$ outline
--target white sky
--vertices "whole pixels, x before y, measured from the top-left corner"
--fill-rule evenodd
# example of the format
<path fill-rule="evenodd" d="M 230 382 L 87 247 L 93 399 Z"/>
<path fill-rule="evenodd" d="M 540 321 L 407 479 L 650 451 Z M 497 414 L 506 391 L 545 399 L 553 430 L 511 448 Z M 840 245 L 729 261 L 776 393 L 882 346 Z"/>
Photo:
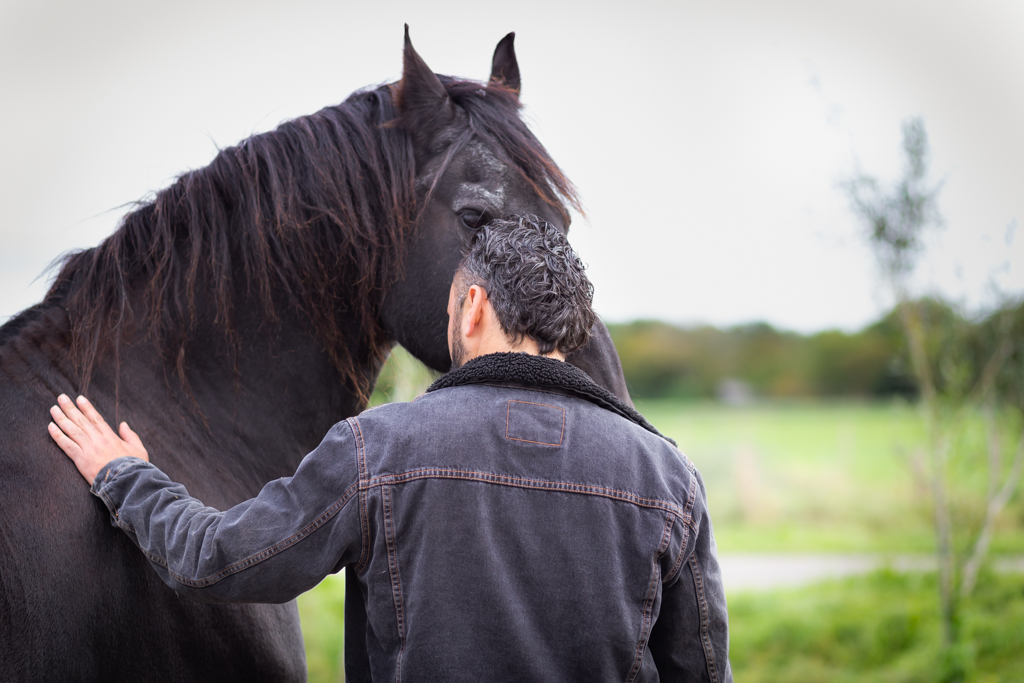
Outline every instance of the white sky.
<path fill-rule="evenodd" d="M 515 29 L 528 118 L 538 136 L 581 191 L 588 218 L 574 221 L 571 238 L 592 271 L 598 311 L 607 319 L 660 318 L 676 322 L 726 325 L 758 320 L 805 332 L 836 326 L 853 329 L 875 318 L 889 304 L 837 182 L 858 168 L 887 179 L 900 174 L 900 121 L 924 115 L 933 147 L 933 176 L 945 183 L 939 203 L 947 224 L 931 236 L 918 285 L 976 305 L 990 296 L 993 282 L 1006 291 L 1024 291 L 1024 228 L 1024 176 L 1024 4 L 1015 0 L 782 2 L 768 1 L 584 3 L 523 1 L 490 6 L 480 2 L 92 2 L 0 1 L 0 321 L 42 298 L 48 280 L 38 277 L 52 259 L 69 249 L 92 246 L 113 230 L 127 204 L 169 184 L 178 173 L 207 164 L 220 147 L 345 98 L 354 89 L 400 77 L 402 22 L 408 22 L 419 54 L 438 72 L 484 79 L 496 41 Z"/>

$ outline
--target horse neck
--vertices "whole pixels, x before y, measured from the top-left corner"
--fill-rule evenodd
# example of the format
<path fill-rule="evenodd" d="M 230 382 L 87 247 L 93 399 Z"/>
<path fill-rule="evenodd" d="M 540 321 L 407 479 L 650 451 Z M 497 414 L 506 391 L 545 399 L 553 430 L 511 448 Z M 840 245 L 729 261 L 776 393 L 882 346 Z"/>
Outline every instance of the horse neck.
<path fill-rule="evenodd" d="M 53 402 L 57 393 L 87 393 L 111 424 L 126 420 L 141 435 L 157 465 L 206 503 L 222 509 L 256 494 L 266 481 L 293 473 L 302 457 L 317 445 L 334 423 L 360 411 L 366 403 L 336 367 L 310 322 L 293 309 L 280 306 L 277 319 L 269 321 L 240 285 L 232 334 L 225 333 L 212 305 L 199 305 L 180 358 L 147 336 L 145 328 L 129 331 L 116 346 L 109 337 L 104 341 L 87 386 L 82 386 L 81 371 L 70 352 L 70 324 L 60 298 L 52 298 L 23 314 L 29 322 L 5 329 L 9 337 L 0 347 L 0 381 L 20 386 L 26 403 Z M 339 325 L 349 333 L 348 346 L 366 381 L 371 385 L 382 364 L 362 336 L 356 319 L 339 311 Z M 145 319 L 144 299 L 145 281 L 131 285 L 128 295 L 137 319 Z"/>
<path fill-rule="evenodd" d="M 375 304 L 382 294 L 384 274 L 394 267 L 414 202 L 412 157 L 381 143 L 378 149 L 353 145 L 383 130 L 370 124 L 383 105 L 368 95 L 351 103 L 326 110 L 222 151 L 208 167 L 185 175 L 148 205 L 126 216 L 121 228 L 98 248 L 70 256 L 47 297 L 48 303 L 64 304 L 75 320 L 70 357 L 81 366 L 85 385 L 110 392 L 110 409 L 131 412 L 130 402 L 147 407 L 141 416 L 158 415 L 164 406 L 173 406 L 182 447 L 211 445 L 234 450 L 232 459 L 265 477 L 287 473 L 335 421 L 357 412 L 380 367 L 380 351 L 390 344 Z M 256 455 L 238 450 L 233 440 L 257 444 Z M 310 132 L 333 145 L 310 143 Z M 267 455 L 267 443 L 286 454 Z"/>
<path fill-rule="evenodd" d="M 241 297 L 231 335 L 226 334 L 212 311 L 199 310 L 180 363 L 150 343 L 130 343 L 119 372 L 121 402 L 128 400 L 128 393 L 152 406 L 156 395 L 175 411 L 183 432 L 199 449 L 216 451 L 217 467 L 236 470 L 235 478 L 249 481 L 250 495 L 269 479 L 291 474 L 303 456 L 317 445 L 333 424 L 360 411 L 366 404 L 356 390 L 338 370 L 307 318 L 281 307 L 277 320 L 266 320 L 261 307 Z M 342 328 L 349 330 L 349 351 L 371 386 L 381 364 L 360 334 L 358 320 L 340 313 Z"/>

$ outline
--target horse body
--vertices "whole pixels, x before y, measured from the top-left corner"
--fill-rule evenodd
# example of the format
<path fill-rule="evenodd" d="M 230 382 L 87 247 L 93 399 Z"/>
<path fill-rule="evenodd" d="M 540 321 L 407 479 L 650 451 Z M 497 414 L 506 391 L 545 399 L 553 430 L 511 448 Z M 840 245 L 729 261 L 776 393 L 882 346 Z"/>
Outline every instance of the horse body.
<path fill-rule="evenodd" d="M 65 313 L 54 305 L 26 327 L 3 356 L 0 390 L 5 439 L 0 448 L 4 470 L 0 565 L 0 642 L 3 646 L 0 680 L 305 680 L 305 663 L 295 603 L 284 605 L 209 605 L 178 597 L 159 581 L 144 557 L 118 529 L 110 525 L 105 509 L 31 425 L 39 423 L 57 391 L 72 392 L 78 384 L 71 364 L 39 362 L 64 350 L 59 340 L 68 333 Z M 254 495 L 267 480 L 292 474 L 304 454 L 313 448 L 338 416 L 358 411 L 359 405 L 322 349 L 315 348 L 313 335 L 290 332 L 289 319 L 280 329 L 293 338 L 265 340 L 245 321 L 239 325 L 239 335 L 251 340 L 238 360 L 238 374 L 224 364 L 225 342 L 214 333 L 209 357 L 187 365 L 188 391 L 180 379 L 166 376 L 161 360 L 148 343 L 122 350 L 119 384 L 106 368 L 95 373 L 88 392 L 104 412 L 140 426 L 158 465 L 206 503 L 223 510 Z"/>
<path fill-rule="evenodd" d="M 45 417 L 57 394 L 86 391 L 103 415 L 128 421 L 144 440 L 155 463 L 205 503 L 222 510 L 255 495 L 267 480 L 289 475 L 335 422 L 361 410 L 389 348 L 396 340 L 434 369 L 448 369 L 445 308 L 449 283 L 471 229 L 492 217 L 533 212 L 565 228 L 569 221 L 558 195 L 573 201 L 572 190 L 515 114 L 518 73 L 510 37 L 498 44 L 489 85 L 436 77 L 415 53 L 406 37 L 403 79 L 223 151 L 210 167 L 187 174 L 150 204 L 128 215 L 117 233 L 97 248 L 70 257 L 45 300 L 0 329 L 0 680 L 301 681 L 307 675 L 295 602 L 284 605 L 210 605 L 179 597 L 160 582 L 140 551 L 119 531 L 45 432 Z M 614 347 L 601 326 L 592 345 L 572 359 L 615 392 L 627 395 Z"/>

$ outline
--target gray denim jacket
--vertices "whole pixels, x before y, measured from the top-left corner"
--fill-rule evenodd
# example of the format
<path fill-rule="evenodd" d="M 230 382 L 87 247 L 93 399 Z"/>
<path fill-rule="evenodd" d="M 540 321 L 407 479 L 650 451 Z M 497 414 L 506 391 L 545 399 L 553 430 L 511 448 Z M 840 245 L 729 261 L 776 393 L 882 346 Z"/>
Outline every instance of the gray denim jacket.
<path fill-rule="evenodd" d="M 731 681 L 726 604 L 703 484 L 691 462 L 642 418 L 569 364 L 522 354 L 492 354 L 474 360 L 443 377 L 415 402 L 382 406 L 337 424 L 291 477 L 269 482 L 257 497 L 223 512 L 205 506 L 152 465 L 129 457 L 115 460 L 98 474 L 92 489 L 170 587 L 205 602 L 285 602 L 316 585 L 324 576 L 346 567 L 346 673 L 348 681 Z"/>

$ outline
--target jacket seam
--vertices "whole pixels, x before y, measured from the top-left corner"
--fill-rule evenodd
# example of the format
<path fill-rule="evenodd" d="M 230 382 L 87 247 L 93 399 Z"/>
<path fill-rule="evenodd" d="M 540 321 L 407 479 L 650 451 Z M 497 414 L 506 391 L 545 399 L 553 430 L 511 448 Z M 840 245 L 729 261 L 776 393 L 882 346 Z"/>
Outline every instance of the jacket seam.
<path fill-rule="evenodd" d="M 120 473 L 136 464 L 130 460 L 123 463 L 115 470 L 112 468 L 108 468 L 103 480 L 103 486 L 95 491 L 96 493 L 104 502 L 118 526 L 134 535 L 135 527 L 128 522 L 122 522 L 117 506 L 106 492 L 108 481 L 112 475 L 115 480 Z"/>
<path fill-rule="evenodd" d="M 636 494 L 600 486 L 584 484 L 534 479 L 474 471 L 445 468 L 425 468 L 392 475 L 379 475 L 361 483 L 361 487 L 370 488 L 385 485 L 395 485 L 425 478 L 439 478 L 469 480 L 525 488 L 562 491 L 600 496 L 632 503 L 644 507 L 663 510 L 674 514 L 683 519 L 684 523 L 691 523 L 686 512 L 670 502 L 642 497 Z"/>
<path fill-rule="evenodd" d="M 229 576 L 256 565 L 272 557 L 289 548 L 310 535 L 320 528 L 338 513 L 358 491 L 358 484 L 353 484 L 334 504 L 322 513 L 312 522 L 288 538 L 274 545 L 235 563 L 210 576 L 200 579 L 190 579 L 171 570 L 166 559 L 148 551 L 142 551 L 154 563 L 164 568 L 177 583 L 194 588 L 205 588 L 217 583 Z"/>
<path fill-rule="evenodd" d="M 370 553 L 369 540 L 370 535 L 369 531 L 368 508 L 367 494 L 368 488 L 364 486 L 367 476 L 365 448 L 365 442 L 358 420 L 354 417 L 346 420 L 352 432 L 356 442 L 357 474 L 357 479 L 360 491 L 358 499 L 360 527 L 360 556 L 354 569 L 357 574 L 365 567 L 369 560 Z"/>
<path fill-rule="evenodd" d="M 565 419 L 566 421 L 565 409 L 558 406 L 554 406 L 546 404 L 510 399 L 507 406 L 506 425 L 506 430 L 505 437 L 510 440 L 514 440 L 541 445 L 556 446 L 561 446 L 564 435 Z M 535 405 L 553 408 L 562 412 L 562 421 L 560 435 L 558 443 L 535 441 L 513 437 L 509 436 L 510 416 L 511 404 L 515 402 L 530 405 Z"/>
<path fill-rule="evenodd" d="M 690 476 L 689 479 L 689 487 L 688 498 L 684 510 L 684 517 L 689 527 L 695 534 L 699 533 L 696 524 L 693 519 L 693 510 L 696 499 L 696 492 L 699 486 L 697 479 L 696 470 L 693 464 L 686 458 L 685 463 Z"/>
<path fill-rule="evenodd" d="M 691 462 L 684 456 L 684 463 L 690 474 L 690 485 L 685 510 L 687 523 L 684 531 L 683 538 L 681 543 L 679 556 L 676 561 L 673 568 L 665 580 L 667 582 L 671 581 L 677 573 L 681 567 L 691 533 L 699 533 L 694 522 L 692 513 L 696 498 L 696 492 L 698 485 L 696 480 L 695 469 Z"/>
<path fill-rule="evenodd" d="M 653 623 L 652 612 L 657 593 L 656 588 L 660 580 L 660 560 L 667 549 L 671 538 L 671 532 L 675 519 L 675 515 L 668 515 L 665 520 L 662 536 L 657 550 L 654 555 L 651 579 L 644 605 L 644 609 L 640 633 L 635 650 L 635 655 L 633 665 L 625 683 L 633 683 L 642 668 L 643 654 L 646 649 Z"/>
<path fill-rule="evenodd" d="M 136 463 L 129 460 L 115 470 L 112 468 L 108 468 L 103 480 L 102 483 L 107 484 L 111 476 L 115 478 L 126 469 L 136 464 Z M 105 490 L 106 486 L 103 487 Z"/>
<path fill-rule="evenodd" d="M 402 662 L 406 641 L 404 606 L 397 549 L 397 537 L 394 526 L 394 514 L 391 491 L 393 487 L 382 485 L 381 489 L 384 520 L 386 546 L 388 558 L 388 565 L 392 588 L 392 592 L 396 615 L 396 623 L 400 645 L 396 663 L 396 683 L 400 683 L 402 676 Z"/>
<path fill-rule="evenodd" d="M 101 498 L 108 508 L 117 525 L 121 528 L 133 534 L 136 532 L 134 526 L 127 522 L 121 520 L 121 518 L 116 506 L 105 491 L 97 491 L 97 495 Z"/>
<path fill-rule="evenodd" d="M 690 484 L 687 502 L 685 507 L 686 517 L 692 519 L 692 511 L 695 504 L 696 496 L 696 491 L 698 487 L 698 484 L 694 470 L 691 464 L 687 461 L 690 478 Z"/>
<path fill-rule="evenodd" d="M 683 530 L 683 535 L 678 556 L 674 564 L 669 573 L 664 580 L 666 584 L 672 581 L 678 574 L 683 564 L 684 557 L 686 557 L 686 550 L 691 532 L 689 525 L 684 525 Z"/>
<path fill-rule="evenodd" d="M 700 616 L 700 636 L 706 659 L 706 665 L 709 677 L 710 683 L 718 683 L 719 679 L 715 662 L 714 653 L 709 632 L 709 626 L 708 605 L 704 590 L 703 578 L 696 559 L 696 550 L 690 557 L 688 562 L 694 579 L 694 584 L 697 595 L 698 605 Z"/>

